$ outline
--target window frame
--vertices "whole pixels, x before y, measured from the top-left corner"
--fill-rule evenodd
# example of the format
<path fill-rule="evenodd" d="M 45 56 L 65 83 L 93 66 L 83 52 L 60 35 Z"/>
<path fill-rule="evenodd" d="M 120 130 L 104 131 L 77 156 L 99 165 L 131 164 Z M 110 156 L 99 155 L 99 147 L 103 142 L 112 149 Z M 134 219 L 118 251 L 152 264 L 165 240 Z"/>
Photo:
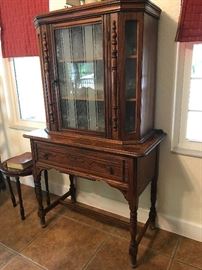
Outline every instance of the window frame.
<path fill-rule="evenodd" d="M 172 132 L 171 151 L 181 154 L 191 156 L 198 157 L 202 157 L 202 142 L 191 141 L 186 138 L 186 134 L 188 113 L 188 109 L 190 86 L 191 69 L 192 63 L 192 59 L 193 45 L 198 43 L 187 42 L 185 43 L 177 43 L 176 64 L 175 71 L 174 94 L 174 102 L 173 119 Z"/>
<path fill-rule="evenodd" d="M 5 92 L 5 96 L 6 104 L 8 115 L 8 122 L 9 128 L 22 130 L 26 130 L 30 131 L 36 129 L 40 129 L 45 128 L 46 124 L 45 122 L 31 121 L 21 119 L 20 108 L 19 100 L 17 91 L 17 87 L 15 79 L 15 75 L 13 62 L 13 58 L 2 58 L 3 72 L 3 80 Z"/>

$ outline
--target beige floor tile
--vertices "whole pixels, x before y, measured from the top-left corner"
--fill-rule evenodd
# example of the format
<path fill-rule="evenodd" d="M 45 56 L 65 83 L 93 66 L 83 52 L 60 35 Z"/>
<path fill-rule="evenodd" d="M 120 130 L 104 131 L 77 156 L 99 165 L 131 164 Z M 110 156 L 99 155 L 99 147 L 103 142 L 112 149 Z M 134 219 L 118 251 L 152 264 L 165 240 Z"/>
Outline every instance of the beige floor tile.
<path fill-rule="evenodd" d="M 177 235 L 160 229 L 152 230 L 148 228 L 146 233 L 141 242 L 141 245 L 152 249 L 157 252 L 159 252 L 163 255 L 170 256 L 172 256 L 175 250 L 177 244 L 179 240 L 179 236 Z M 53 211 L 60 211 L 60 214 L 88 225 L 91 226 L 95 227 L 100 230 L 102 230 L 112 235 L 121 237 L 127 240 L 130 240 L 130 234 L 129 230 L 120 228 L 113 225 L 106 224 L 95 220 L 95 219 L 89 217 L 73 211 L 63 206 L 59 206 Z M 141 229 L 140 225 L 139 227 L 139 231 Z"/>
<path fill-rule="evenodd" d="M 112 225 L 102 222 L 98 221 L 91 217 L 89 217 L 86 215 L 78 213 L 72 210 L 67 207 L 62 205 L 58 205 L 54 210 L 55 212 L 71 219 L 75 220 L 92 227 L 97 229 L 108 233 L 117 236 L 122 237 L 126 239 L 130 239 L 130 234 L 129 230 L 121 228 L 117 226 Z"/>
<path fill-rule="evenodd" d="M 85 264 L 89 261 L 101 243 L 105 240 L 107 235 L 90 227 L 66 218 L 62 217 L 55 223 L 55 225 L 45 232 L 41 236 L 31 243 L 31 245 L 23 251 L 23 254 L 28 257 L 40 264 L 46 267 L 50 270 L 81 270 Z"/>
<path fill-rule="evenodd" d="M 142 240 L 141 243 L 144 247 L 150 248 L 154 250 L 156 252 L 158 252 L 163 255 L 169 256 L 173 256 L 177 245 L 179 240 L 179 236 L 175 234 L 162 230 L 159 229 L 153 230 L 149 228 L 148 228 L 145 235 Z"/>
<path fill-rule="evenodd" d="M 197 241 L 192 240 L 187 238 L 181 238 L 179 244 L 176 254 L 175 259 L 193 266 L 202 269 L 202 243 Z"/>
<path fill-rule="evenodd" d="M 44 269 L 31 262 L 30 261 L 23 258 L 19 256 L 18 256 L 14 258 L 10 261 L 9 262 L 3 269 L 4 270 L 39 270 Z"/>
<path fill-rule="evenodd" d="M 0 268 L 4 265 L 14 256 L 16 255 L 14 254 L 9 250 L 1 245 L 0 246 Z"/>
<path fill-rule="evenodd" d="M 23 249 L 31 241 L 35 238 L 37 234 L 41 232 L 41 228 L 37 214 L 36 207 L 31 204 L 25 202 L 26 220 L 22 221 L 19 214 L 19 208 L 18 206 L 14 208 L 13 207 L 10 203 L 10 201 L 4 205 L 4 209 L 0 208 L 0 222 L 1 226 L 0 235 L 0 242 L 1 242 L 7 246 L 17 251 L 19 251 Z"/>
<path fill-rule="evenodd" d="M 87 264 L 87 270 L 124 270 L 131 269 L 128 251 L 130 236 L 129 230 L 124 229 L 97 221 L 94 219 L 85 215 L 77 213 L 63 206 L 58 206 L 46 216 L 47 224 L 47 229 L 42 229 L 37 214 L 37 204 L 33 188 L 22 185 L 22 192 L 26 215 L 26 221 L 21 221 L 19 213 L 19 206 L 13 209 L 8 190 L 0 193 L 0 221 L 1 225 L 0 236 L 0 242 L 17 251 L 22 251 L 22 253 L 38 263 L 51 270 L 67 270 L 81 270 Z M 174 234 L 161 230 L 152 231 L 149 228 L 142 240 L 139 248 L 138 257 L 139 270 L 149 269 L 150 270 L 166 270 L 169 264 L 170 258 L 180 243 L 170 270 L 189 270 L 202 269 L 202 260 L 200 254 L 202 254 L 202 243 L 180 237 Z M 38 266 L 32 265 L 28 262 L 20 257 L 15 259 L 10 251 L 0 245 L 0 267 L 11 260 L 5 269 L 13 269 L 15 263 L 16 270 L 21 269 L 38 269 Z M 29 266 L 35 268 L 27 268 L 27 262 Z M 15 183 L 13 183 L 15 192 L 16 194 Z"/>
<path fill-rule="evenodd" d="M 199 270 L 199 268 L 197 268 L 190 266 L 186 264 L 181 263 L 176 261 L 174 261 L 170 269 L 171 270 Z"/>
<path fill-rule="evenodd" d="M 111 237 L 107 242 L 103 244 L 101 248 L 97 253 L 93 260 L 89 264 L 85 270 L 115 270 L 113 269 L 120 270 L 132 270 L 128 253 L 129 241 L 125 240 L 119 238 Z M 160 255 L 161 254 L 156 254 L 150 250 L 147 249 L 141 246 L 138 252 L 138 270 L 166 270 L 168 266 L 170 261 L 169 257 Z"/>

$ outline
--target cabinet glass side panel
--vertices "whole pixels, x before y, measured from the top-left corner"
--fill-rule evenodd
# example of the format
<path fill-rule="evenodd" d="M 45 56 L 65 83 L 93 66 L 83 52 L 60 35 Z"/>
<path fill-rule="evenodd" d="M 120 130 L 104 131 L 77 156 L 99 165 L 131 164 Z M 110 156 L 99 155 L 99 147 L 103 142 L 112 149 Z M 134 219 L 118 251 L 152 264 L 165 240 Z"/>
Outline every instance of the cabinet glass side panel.
<path fill-rule="evenodd" d="M 135 131 L 135 125 L 136 105 L 136 77 L 137 67 L 136 69 L 137 63 L 137 22 L 134 20 L 129 20 L 125 22 L 125 131 L 127 132 L 131 132 Z"/>
<path fill-rule="evenodd" d="M 72 128 L 100 132 L 104 132 L 105 128 L 104 92 L 104 73 L 103 50 L 103 39 L 102 26 L 99 22 L 95 24 L 58 29 L 55 30 L 56 51 L 57 59 L 57 65 L 60 96 L 61 118 L 61 125 L 63 129 Z"/>

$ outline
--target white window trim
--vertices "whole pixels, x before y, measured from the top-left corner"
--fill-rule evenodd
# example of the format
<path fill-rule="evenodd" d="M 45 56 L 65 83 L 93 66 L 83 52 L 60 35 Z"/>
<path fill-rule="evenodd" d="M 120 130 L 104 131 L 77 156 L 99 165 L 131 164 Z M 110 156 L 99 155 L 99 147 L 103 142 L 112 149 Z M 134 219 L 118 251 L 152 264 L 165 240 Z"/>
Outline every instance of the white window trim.
<path fill-rule="evenodd" d="M 193 43 L 177 43 L 176 63 L 175 70 L 174 95 L 174 103 L 172 133 L 171 147 L 171 151 L 179 154 L 197 157 L 202 157 L 202 143 L 197 142 L 193 142 L 186 139 L 185 134 L 186 136 L 186 127 L 188 111 L 188 101 L 190 82 L 191 67 L 192 55 L 192 51 Z"/>
<path fill-rule="evenodd" d="M 23 130 L 30 131 L 36 129 L 40 129 L 45 128 L 45 122 L 28 121 L 21 119 L 20 114 L 19 105 L 16 86 L 14 79 L 14 71 L 12 63 L 12 59 L 6 59 L 2 58 L 3 78 L 2 77 L 4 88 L 4 92 L 8 116 L 8 120 L 9 128 Z"/>

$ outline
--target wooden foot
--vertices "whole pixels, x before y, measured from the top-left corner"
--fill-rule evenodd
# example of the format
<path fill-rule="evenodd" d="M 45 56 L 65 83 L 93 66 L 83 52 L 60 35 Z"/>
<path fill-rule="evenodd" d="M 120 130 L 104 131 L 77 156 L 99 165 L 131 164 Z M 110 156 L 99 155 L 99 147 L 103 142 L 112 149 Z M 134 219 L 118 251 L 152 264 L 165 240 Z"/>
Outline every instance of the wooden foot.
<path fill-rule="evenodd" d="M 151 230 L 156 230 L 157 228 L 155 222 L 151 222 L 150 226 L 149 226 Z"/>
<path fill-rule="evenodd" d="M 47 227 L 46 226 L 45 216 L 41 217 L 40 216 L 40 221 L 42 229 L 43 228 Z"/>
<path fill-rule="evenodd" d="M 156 228 L 156 217 L 157 213 L 156 215 L 156 209 L 154 204 L 150 209 L 149 217 L 150 223 L 150 229 L 155 230 Z"/>
<path fill-rule="evenodd" d="M 138 247 L 137 243 L 132 243 L 134 244 L 130 244 L 129 251 L 129 252 L 131 259 L 131 264 L 132 268 L 136 268 L 137 266 L 137 257 Z"/>

